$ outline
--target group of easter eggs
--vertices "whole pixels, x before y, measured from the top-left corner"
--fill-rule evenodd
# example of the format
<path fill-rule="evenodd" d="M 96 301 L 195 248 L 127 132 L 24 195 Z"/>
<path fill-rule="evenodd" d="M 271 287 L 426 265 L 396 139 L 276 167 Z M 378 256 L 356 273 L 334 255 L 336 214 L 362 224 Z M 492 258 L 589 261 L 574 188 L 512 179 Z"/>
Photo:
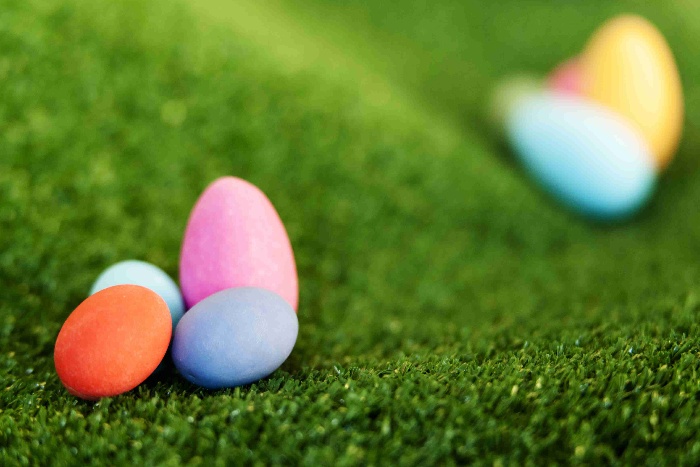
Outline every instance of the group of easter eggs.
<path fill-rule="evenodd" d="M 298 281 L 293 251 L 283 223 L 268 198 L 257 187 L 233 176 L 213 181 L 194 206 L 183 239 L 179 271 L 182 294 L 173 280 L 156 266 L 139 261 L 124 261 L 109 268 L 95 281 L 90 296 L 71 313 L 57 337 L 54 356 L 57 374 L 71 394 L 87 399 L 114 396 L 130 390 L 142 383 L 160 366 L 170 346 L 174 365 L 182 376 L 193 383 L 212 389 L 248 384 L 269 375 L 287 359 L 295 344 L 298 331 L 297 315 Z M 571 209 L 594 219 L 612 220 L 628 217 L 641 209 L 652 195 L 658 173 L 667 166 L 677 148 L 683 123 L 682 87 L 672 53 L 660 32 L 644 18 L 627 15 L 608 20 L 593 36 L 581 55 L 555 68 L 545 86 L 513 81 L 499 88 L 494 101 L 508 138 L 526 169 L 542 186 Z"/>
<path fill-rule="evenodd" d="M 170 347 L 173 362 L 179 373 L 190 382 L 211 389 L 231 387 L 252 383 L 271 374 L 288 358 L 296 342 L 298 331 L 297 309 L 298 299 L 298 281 L 294 256 L 286 230 L 276 210 L 265 194 L 249 182 L 233 177 L 223 177 L 213 182 L 202 194 L 192 210 L 183 238 L 179 269 L 182 293 L 172 278 L 155 265 L 135 260 L 123 261 L 108 268 L 96 279 L 89 296 L 69 316 L 61 328 L 55 345 L 54 358 L 57 375 L 71 394 L 89 400 L 115 396 L 135 388 L 159 369 Z"/>
<path fill-rule="evenodd" d="M 662 34 L 646 19 L 633 15 L 624 15 L 613 18 L 602 25 L 592 36 L 581 54 L 555 68 L 545 84 L 524 79 L 511 80 L 497 89 L 494 105 L 512 147 L 527 171 L 554 197 L 574 211 L 593 219 L 609 221 L 627 218 L 639 211 L 651 197 L 659 173 L 667 167 L 678 147 L 683 125 L 683 99 L 681 83 L 673 55 Z"/>

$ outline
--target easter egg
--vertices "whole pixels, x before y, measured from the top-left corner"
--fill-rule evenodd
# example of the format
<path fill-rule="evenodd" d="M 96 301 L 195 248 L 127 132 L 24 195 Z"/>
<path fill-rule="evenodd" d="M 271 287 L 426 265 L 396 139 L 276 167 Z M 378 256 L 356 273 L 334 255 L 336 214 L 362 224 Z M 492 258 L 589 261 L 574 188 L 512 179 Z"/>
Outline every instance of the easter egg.
<path fill-rule="evenodd" d="M 166 303 L 158 294 L 147 288 L 135 285 L 118 285 L 98 292 L 84 300 L 69 316 L 61 328 L 55 344 L 54 361 L 58 377 L 71 394 L 89 400 L 115 396 L 130 390 L 142 383 L 160 364 L 168 348 L 172 332 L 171 318 Z"/>
<path fill-rule="evenodd" d="M 185 302 L 189 308 L 216 292 L 233 287 L 259 287 L 268 289 L 280 295 L 296 310 L 298 299 L 298 282 L 294 254 L 285 228 L 275 208 L 263 192 L 251 183 L 236 177 L 222 177 L 209 185 L 199 199 L 191 212 L 182 244 L 180 263 L 180 281 Z"/>
<path fill-rule="evenodd" d="M 630 216 L 639 210 L 649 198 L 655 186 L 655 172 L 653 160 L 645 141 L 636 127 L 623 118 L 597 103 L 558 93 L 545 92 L 523 98 L 514 108 L 506 124 L 509 139 L 521 161 L 530 174 L 548 191 L 565 204 L 582 214 L 602 220 L 613 220 Z"/>
<path fill-rule="evenodd" d="M 604 24 L 592 36 L 581 57 L 581 72 L 584 77 L 583 94 L 609 107 L 636 124 L 647 141 L 658 168 L 663 169 L 670 161 L 678 146 L 682 130 L 684 109 L 681 82 L 673 55 L 662 34 L 646 20 L 638 16 L 626 15 L 614 18 Z"/>
<path fill-rule="evenodd" d="M 277 369 L 289 356 L 295 344 L 298 331 L 298 323 L 296 313 L 285 299 L 266 289 L 244 287 L 220 291 L 202 300 L 186 313 L 176 329 L 173 341 L 172 355 L 175 366 L 186 379 L 195 384 L 211 389 L 239 386 L 251 383 L 267 376 Z"/>
<path fill-rule="evenodd" d="M 508 117 L 512 112 L 513 108 L 520 100 L 524 96 L 528 96 L 540 92 L 543 88 L 543 83 L 541 78 L 526 74 L 518 74 L 513 76 L 509 76 L 498 81 L 494 87 L 488 107 L 488 120 L 495 133 L 502 137 L 505 129 L 505 123 Z"/>
<path fill-rule="evenodd" d="M 114 264 L 101 273 L 92 286 L 90 295 L 109 287 L 116 285 L 130 284 L 143 286 L 152 290 L 162 297 L 168 306 L 171 317 L 173 330 L 184 312 L 184 303 L 179 289 L 171 277 L 158 267 L 147 262 L 135 260 L 128 260 Z"/>
<path fill-rule="evenodd" d="M 558 65 L 547 78 L 547 88 L 552 91 L 576 95 L 581 93 L 583 84 L 579 62 L 577 58 L 572 58 Z"/>

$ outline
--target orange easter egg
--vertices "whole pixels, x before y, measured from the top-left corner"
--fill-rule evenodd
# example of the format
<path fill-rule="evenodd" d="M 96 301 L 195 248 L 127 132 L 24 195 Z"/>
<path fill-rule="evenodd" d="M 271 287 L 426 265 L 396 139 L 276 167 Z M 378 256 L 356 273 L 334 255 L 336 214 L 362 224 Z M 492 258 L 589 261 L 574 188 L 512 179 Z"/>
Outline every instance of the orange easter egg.
<path fill-rule="evenodd" d="M 607 106 L 627 118 L 639 128 L 647 141 L 654 156 L 657 167 L 663 169 L 668 165 L 678 146 L 682 130 L 684 111 L 681 81 L 673 55 L 663 35 L 646 19 L 633 15 L 624 15 L 612 19 L 602 25 L 591 37 L 580 59 L 581 72 L 583 77 L 582 94 Z"/>
<path fill-rule="evenodd" d="M 54 358 L 57 374 L 70 393 L 81 398 L 92 400 L 121 394 L 138 386 L 153 372 L 163 359 L 170 341 L 172 330 L 171 316 L 167 304 L 158 294 L 144 287 L 133 285 L 117 285 L 95 293 L 82 302 L 70 315 L 60 330 L 55 347 Z"/>

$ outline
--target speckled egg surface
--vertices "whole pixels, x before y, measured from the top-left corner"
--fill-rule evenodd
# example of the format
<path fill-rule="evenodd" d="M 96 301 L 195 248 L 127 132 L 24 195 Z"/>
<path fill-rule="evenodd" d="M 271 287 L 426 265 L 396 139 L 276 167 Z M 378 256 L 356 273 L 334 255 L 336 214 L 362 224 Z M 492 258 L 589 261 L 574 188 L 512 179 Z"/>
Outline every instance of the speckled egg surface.
<path fill-rule="evenodd" d="M 184 303 L 178 286 L 170 276 L 158 267 L 147 262 L 136 260 L 126 260 L 112 265 L 99 275 L 91 289 L 90 295 L 111 286 L 128 284 L 139 285 L 151 289 L 163 298 L 168 306 L 172 322 L 173 330 L 184 313 Z"/>
<path fill-rule="evenodd" d="M 211 389 L 239 386 L 251 383 L 267 376 L 277 369 L 289 356 L 295 344 L 298 332 L 298 322 L 296 314 L 287 301 L 278 295 L 265 289 L 246 287 L 222 290 L 201 301 L 186 313 L 176 329 L 173 340 L 172 355 L 176 368 L 190 382 Z"/>
<path fill-rule="evenodd" d="M 180 281 L 186 305 L 191 307 L 216 292 L 233 287 L 259 287 L 268 289 L 280 295 L 296 310 L 298 299 L 298 282 L 294 254 L 285 228 L 276 210 L 265 194 L 253 184 L 236 177 L 222 177 L 209 185 L 197 202 L 190 215 L 182 245 L 180 263 Z"/>
<path fill-rule="evenodd" d="M 118 395 L 134 388 L 143 382 L 158 366 L 166 353 L 172 333 L 172 322 L 166 303 L 159 295 L 147 288 L 134 285 L 117 285 L 98 292 L 84 300 L 69 316 L 61 328 L 55 345 L 54 360 L 57 373 L 61 381 L 71 394 L 91 400 Z"/>

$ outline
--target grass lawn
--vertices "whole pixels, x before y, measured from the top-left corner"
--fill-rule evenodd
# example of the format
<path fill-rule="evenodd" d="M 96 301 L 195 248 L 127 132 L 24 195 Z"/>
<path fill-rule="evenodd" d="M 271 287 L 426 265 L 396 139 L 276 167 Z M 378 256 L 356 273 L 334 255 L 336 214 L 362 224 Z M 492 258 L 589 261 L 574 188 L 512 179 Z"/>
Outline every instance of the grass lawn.
<path fill-rule="evenodd" d="M 386 2 L 313 0 L 285 1 L 0 0 L 0 464 L 212 464 L 245 463 L 314 465 L 476 463 L 489 465 L 561 463 L 700 464 L 700 181 L 700 59 L 700 11 L 690 1 L 642 2 L 405 1 L 401 7 Z M 177 278 L 179 248 L 189 211 L 204 186 L 223 174 L 247 178 L 266 192 L 283 218 L 295 250 L 300 279 L 300 336 L 291 358 L 271 377 L 247 387 L 209 392 L 169 373 L 119 397 L 89 403 L 68 395 L 56 376 L 52 357 L 55 338 L 65 318 L 85 297 L 95 277 L 111 263 L 130 258 L 149 260 Z M 622 10 L 642 13 L 661 27 L 676 55 L 686 93 L 687 116 L 683 145 L 649 206 L 634 220 L 618 225 L 593 225 L 559 208 L 528 179 L 484 122 L 486 98 L 498 78 L 524 70 L 543 73 L 578 50 L 599 22 Z"/>

